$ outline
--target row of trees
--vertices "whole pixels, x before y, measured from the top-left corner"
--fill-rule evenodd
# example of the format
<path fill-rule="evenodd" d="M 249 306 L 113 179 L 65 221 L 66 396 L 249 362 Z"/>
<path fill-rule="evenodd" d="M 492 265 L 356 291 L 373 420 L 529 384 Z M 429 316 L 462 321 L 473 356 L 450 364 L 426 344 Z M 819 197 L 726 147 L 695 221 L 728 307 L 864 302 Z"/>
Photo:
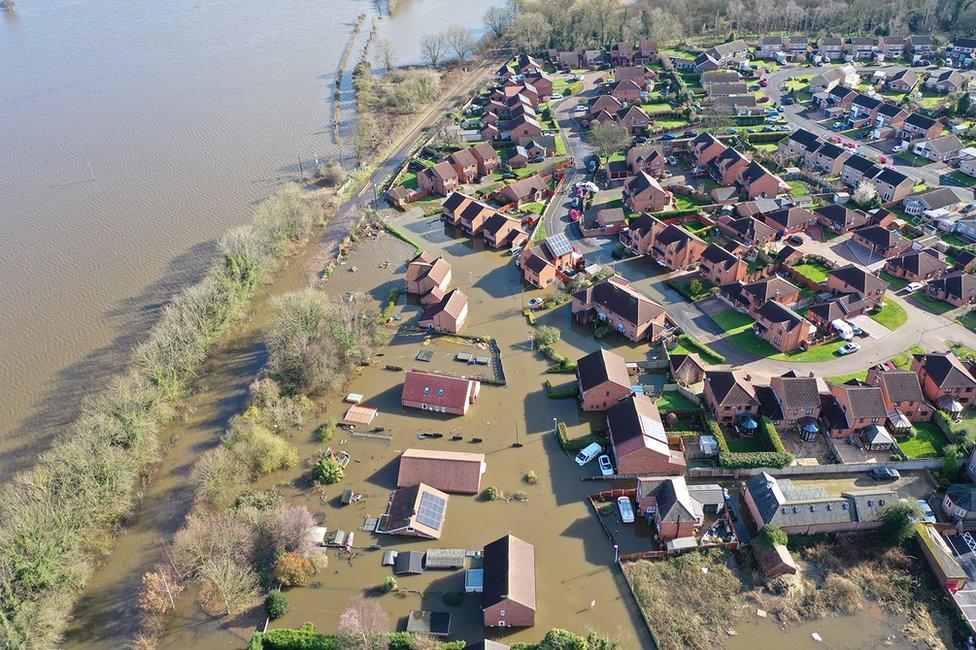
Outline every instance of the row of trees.
<path fill-rule="evenodd" d="M 529 53 L 551 48 L 566 50 L 588 47 L 604 47 L 621 40 L 633 42 L 647 38 L 666 46 L 683 38 L 735 33 L 760 34 L 783 31 L 814 35 L 829 34 L 905 35 L 912 33 L 976 34 L 976 8 L 970 0 L 854 0 L 850 2 L 809 0 L 698 0 L 638 0 L 634 2 L 610 0 L 524 0 L 517 13 L 508 8 L 492 9 L 485 13 L 484 21 L 496 35 L 506 34 L 516 47 Z"/>
<path fill-rule="evenodd" d="M 453 26 L 445 31 L 425 35 L 420 41 L 421 53 L 424 62 L 431 66 L 436 67 L 447 60 L 452 55 L 457 60 L 463 62 L 472 54 L 477 43 L 477 39 L 471 31 L 459 26 Z"/>
<path fill-rule="evenodd" d="M 88 403 L 79 416 L 32 468 L 12 477 L 0 493 L 0 634 L 6 647 L 56 647 L 71 609 L 96 563 L 110 551 L 120 520 L 130 512 L 150 469 L 160 458 L 161 448 L 157 433 L 172 417 L 178 403 L 216 342 L 248 304 L 254 290 L 296 242 L 308 238 L 313 222 L 322 216 L 295 186 L 287 186 L 257 209 L 252 223 L 221 238 L 218 247 L 220 258 L 201 281 L 179 293 L 164 309 L 148 340 L 135 351 L 129 371 L 109 384 L 101 395 Z"/>

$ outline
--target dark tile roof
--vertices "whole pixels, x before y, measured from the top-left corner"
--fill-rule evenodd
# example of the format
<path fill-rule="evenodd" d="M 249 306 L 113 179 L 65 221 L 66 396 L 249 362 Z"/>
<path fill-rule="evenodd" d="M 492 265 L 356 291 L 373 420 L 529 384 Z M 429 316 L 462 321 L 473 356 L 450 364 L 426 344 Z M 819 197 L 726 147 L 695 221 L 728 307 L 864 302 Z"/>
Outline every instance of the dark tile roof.
<path fill-rule="evenodd" d="M 753 387 L 743 379 L 738 378 L 732 371 L 706 371 L 705 381 L 711 389 L 713 395 L 719 404 L 741 404 L 758 405 L 758 401 L 755 396 Z"/>
<path fill-rule="evenodd" d="M 976 387 L 976 381 L 970 371 L 959 358 L 951 354 L 915 354 L 914 358 L 920 361 L 925 371 L 940 389 Z"/>
<path fill-rule="evenodd" d="M 788 136 L 789 139 L 797 142 L 807 148 L 807 149 L 814 148 L 820 144 L 820 140 L 817 135 L 805 129 L 798 128 Z"/>
<path fill-rule="evenodd" d="M 815 152 L 817 156 L 823 156 L 833 160 L 835 160 L 842 155 L 850 153 L 847 150 L 833 143 L 827 142 L 818 147 Z"/>
<path fill-rule="evenodd" d="M 766 217 L 787 229 L 795 228 L 812 220 L 814 215 L 803 208 L 795 207 L 789 207 L 771 212 Z"/>
<path fill-rule="evenodd" d="M 732 268 L 740 259 L 724 248 L 716 244 L 709 244 L 702 255 L 702 259 L 710 262 L 714 264 L 721 264 L 725 269 Z"/>
<path fill-rule="evenodd" d="M 976 511 L 976 485 L 969 483 L 963 484 L 955 484 L 950 486 L 946 491 L 946 495 L 955 505 L 964 509 L 968 512 L 972 512 Z"/>
<path fill-rule="evenodd" d="M 912 113 L 906 119 L 904 124 L 909 125 L 925 130 L 931 128 L 937 121 L 933 119 L 918 113 Z"/>
<path fill-rule="evenodd" d="M 829 272 L 828 276 L 835 277 L 841 280 L 862 294 L 868 294 L 878 290 L 886 290 L 888 286 L 887 282 L 872 274 L 865 269 L 854 265 L 848 265 L 848 266 L 833 270 Z M 864 229 L 856 232 L 861 233 Z"/>
<path fill-rule="evenodd" d="M 630 323 L 637 325 L 642 325 L 658 317 L 665 311 L 663 307 L 630 287 L 609 280 L 605 280 L 572 295 L 587 303 L 592 302 L 600 305 Z"/>
<path fill-rule="evenodd" d="M 615 353 L 602 348 L 580 358 L 577 362 L 577 373 L 583 392 L 608 381 L 627 387 L 631 384 L 624 359 Z"/>
<path fill-rule="evenodd" d="M 850 167 L 860 172 L 865 173 L 876 168 L 875 164 L 870 160 L 862 156 L 856 154 L 849 157 L 844 163 L 845 166 Z"/>
<path fill-rule="evenodd" d="M 800 292 L 799 288 L 786 280 L 777 276 L 771 277 L 747 284 L 742 287 L 742 292 L 753 296 L 756 301 L 762 303 L 788 295 L 790 295 Z"/>
<path fill-rule="evenodd" d="M 785 323 L 789 331 L 804 323 L 804 318 L 784 305 L 774 300 L 769 300 L 757 310 L 757 315 L 770 322 L 775 323 Z"/>
<path fill-rule="evenodd" d="M 881 171 L 872 178 L 875 180 L 890 185 L 894 187 L 911 180 L 908 176 L 892 168 L 881 168 Z"/>
<path fill-rule="evenodd" d="M 766 224 L 750 216 L 737 219 L 730 221 L 727 225 L 744 239 L 751 242 L 761 239 L 769 238 L 775 235 L 775 230 Z"/>
<path fill-rule="evenodd" d="M 891 104 L 887 103 L 883 103 L 879 106 L 878 111 L 879 113 L 888 117 L 895 117 L 904 112 L 903 109 L 898 106 Z"/>
<path fill-rule="evenodd" d="M 507 535 L 486 545 L 483 551 L 483 606 L 488 607 L 507 600 L 516 602 L 535 611 L 536 605 L 535 558 L 533 545 L 511 535 Z"/>
<path fill-rule="evenodd" d="M 945 293 L 959 300 L 970 300 L 976 293 L 976 276 L 960 271 L 956 271 L 932 281 L 929 286 L 931 290 L 941 293 Z"/>
<path fill-rule="evenodd" d="M 782 376 L 771 382 L 771 386 L 785 409 L 817 409 L 820 405 L 820 395 L 816 378 L 810 377 Z"/>
<path fill-rule="evenodd" d="M 849 209 L 844 206 L 835 204 L 829 204 L 816 208 L 814 212 L 829 222 L 839 227 L 845 227 L 849 225 L 856 226 L 866 224 L 869 219 L 868 215 L 858 211 Z"/>
<path fill-rule="evenodd" d="M 843 384 L 842 389 L 846 394 L 850 407 L 848 413 L 851 418 L 877 418 L 884 419 L 887 414 L 881 389 L 877 387 L 864 385 L 853 385 Z"/>
<path fill-rule="evenodd" d="M 760 414 L 765 416 L 774 421 L 779 421 L 785 419 L 783 411 L 779 401 L 776 397 L 776 394 L 770 386 L 755 386 L 755 393 L 760 405 Z"/>
<path fill-rule="evenodd" d="M 948 268 L 947 264 L 936 256 L 927 253 L 923 251 L 910 251 L 906 253 L 888 260 L 887 265 L 894 269 L 901 268 L 908 272 L 918 276 L 925 277 L 936 271 Z"/>
<path fill-rule="evenodd" d="M 878 373 L 877 378 L 878 383 L 887 393 L 891 401 L 896 403 L 907 402 L 924 402 L 924 397 L 918 376 L 915 372 L 904 370 L 892 370 Z"/>

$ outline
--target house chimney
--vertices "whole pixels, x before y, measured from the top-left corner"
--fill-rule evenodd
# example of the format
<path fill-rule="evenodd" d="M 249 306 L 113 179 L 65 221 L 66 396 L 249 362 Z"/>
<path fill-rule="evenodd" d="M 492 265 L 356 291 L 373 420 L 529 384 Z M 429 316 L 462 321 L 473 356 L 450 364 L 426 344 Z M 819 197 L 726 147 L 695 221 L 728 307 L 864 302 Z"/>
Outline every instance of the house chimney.
<path fill-rule="evenodd" d="M 747 381 L 751 381 L 751 374 L 748 373 L 744 375 L 744 379 Z"/>

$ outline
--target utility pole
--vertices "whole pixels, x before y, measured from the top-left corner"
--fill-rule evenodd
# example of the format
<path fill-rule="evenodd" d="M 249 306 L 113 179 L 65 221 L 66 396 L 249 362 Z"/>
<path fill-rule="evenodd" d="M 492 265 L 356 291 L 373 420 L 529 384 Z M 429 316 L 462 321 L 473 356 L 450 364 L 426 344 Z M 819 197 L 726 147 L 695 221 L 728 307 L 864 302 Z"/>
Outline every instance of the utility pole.
<path fill-rule="evenodd" d="M 520 448 L 523 446 L 519 439 L 519 431 L 518 422 L 516 419 L 515 424 L 515 435 L 516 439 L 512 446 L 516 448 Z"/>
<path fill-rule="evenodd" d="M 300 157 L 299 156 L 298 162 L 301 176 L 305 176 L 304 175 L 303 165 Z"/>

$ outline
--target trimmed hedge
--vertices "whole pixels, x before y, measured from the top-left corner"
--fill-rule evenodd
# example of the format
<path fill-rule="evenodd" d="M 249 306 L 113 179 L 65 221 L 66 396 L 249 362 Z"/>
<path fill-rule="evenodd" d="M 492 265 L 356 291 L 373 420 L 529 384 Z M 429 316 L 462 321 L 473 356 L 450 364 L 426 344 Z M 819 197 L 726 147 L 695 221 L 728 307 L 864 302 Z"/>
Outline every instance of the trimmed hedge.
<path fill-rule="evenodd" d="M 545 380 L 545 386 L 548 397 L 552 399 L 576 399 L 580 394 L 578 386 L 573 386 L 567 389 L 562 390 L 558 390 L 554 388 L 549 380 Z"/>
<path fill-rule="evenodd" d="M 778 434 L 768 418 L 762 417 L 759 434 L 764 442 L 777 451 L 763 452 L 731 452 L 723 432 L 714 417 L 709 417 L 705 424 L 707 432 L 715 437 L 718 443 L 719 451 L 719 464 L 725 469 L 782 468 L 791 464 L 794 459 L 794 455 L 786 451 Z"/>
<path fill-rule="evenodd" d="M 777 143 L 787 136 L 789 134 L 779 131 L 777 132 L 768 132 L 748 134 L 746 136 L 746 141 L 753 144 L 770 143 Z"/>
<path fill-rule="evenodd" d="M 760 420 L 760 426 L 758 432 L 766 445 L 772 448 L 777 452 L 782 453 L 788 453 L 778 433 L 770 419 L 763 415 Z"/>

